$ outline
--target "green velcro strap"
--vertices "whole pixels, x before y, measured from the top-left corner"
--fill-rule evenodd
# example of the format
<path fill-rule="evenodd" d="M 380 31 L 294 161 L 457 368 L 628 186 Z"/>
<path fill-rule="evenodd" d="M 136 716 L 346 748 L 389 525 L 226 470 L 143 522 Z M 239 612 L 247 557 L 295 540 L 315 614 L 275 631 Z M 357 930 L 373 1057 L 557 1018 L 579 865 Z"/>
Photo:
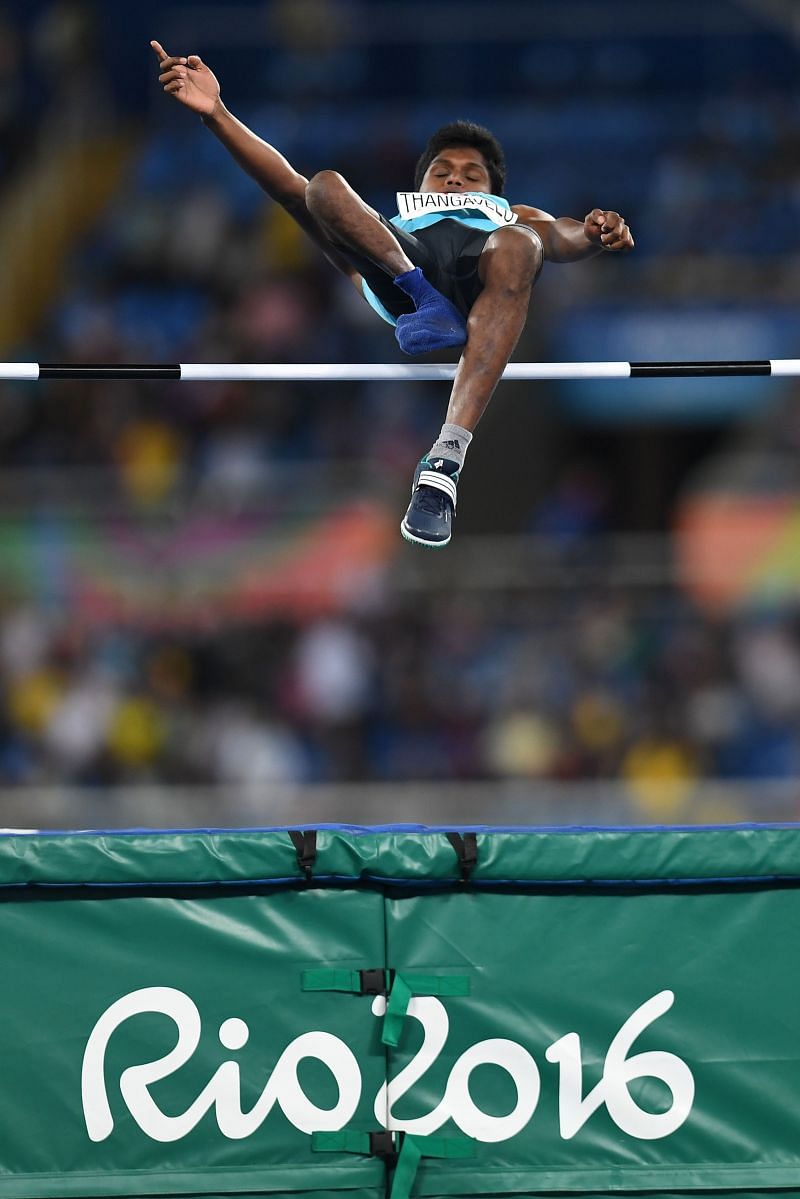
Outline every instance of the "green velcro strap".
<path fill-rule="evenodd" d="M 399 1155 L 390 1193 L 390 1199 L 409 1199 L 421 1158 L 426 1157 L 461 1159 L 475 1156 L 475 1141 L 465 1137 L 419 1136 L 405 1134 Z"/>
<path fill-rule="evenodd" d="M 336 1152 L 366 1154 L 370 1154 L 370 1139 L 368 1133 L 349 1130 L 341 1130 L 329 1132 L 317 1131 L 312 1134 L 311 1143 L 312 1151 L 323 1152 Z"/>
<path fill-rule="evenodd" d="M 361 994 L 361 982 L 360 971 L 355 971 L 340 969 L 311 969 L 302 972 L 301 987 L 303 991 L 334 991 Z"/>
<path fill-rule="evenodd" d="M 388 1000 L 384 1020 L 381 1040 L 384 1045 L 394 1047 L 398 1046 L 409 1003 L 413 995 L 422 995 L 442 997 L 455 997 L 470 995 L 470 979 L 466 976 L 441 976 L 410 973 L 396 973 Z"/>
<path fill-rule="evenodd" d="M 406 981 L 414 994 L 442 997 L 461 997 L 470 995 L 470 980 L 468 976 L 460 975 L 446 975 L 442 976 L 404 972 L 402 976 Z"/>
<path fill-rule="evenodd" d="M 383 1024 L 381 1040 L 384 1045 L 395 1047 L 398 1045 L 409 1003 L 414 994 L 403 975 L 397 974 L 393 982 L 386 1008 Z"/>

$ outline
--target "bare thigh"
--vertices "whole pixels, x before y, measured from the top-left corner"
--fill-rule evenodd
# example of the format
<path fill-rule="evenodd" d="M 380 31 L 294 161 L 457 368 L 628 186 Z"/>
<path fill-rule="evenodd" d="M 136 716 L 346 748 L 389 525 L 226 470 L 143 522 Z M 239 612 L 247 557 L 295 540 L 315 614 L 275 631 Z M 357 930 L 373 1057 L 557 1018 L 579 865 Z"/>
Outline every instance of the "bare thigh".
<path fill-rule="evenodd" d="M 490 235 L 481 253 L 478 268 L 480 280 L 486 285 L 488 279 L 496 272 L 500 275 L 510 275 L 526 277 L 532 282 L 537 278 L 543 264 L 543 244 L 537 232 L 525 226 L 515 225 L 497 230 Z"/>

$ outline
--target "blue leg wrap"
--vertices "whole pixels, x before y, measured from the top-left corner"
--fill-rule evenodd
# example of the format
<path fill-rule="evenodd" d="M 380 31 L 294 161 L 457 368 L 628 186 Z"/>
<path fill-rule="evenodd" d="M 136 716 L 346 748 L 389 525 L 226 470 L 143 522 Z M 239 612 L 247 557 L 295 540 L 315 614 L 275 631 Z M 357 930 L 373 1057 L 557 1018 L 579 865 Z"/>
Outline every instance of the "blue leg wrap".
<path fill-rule="evenodd" d="M 445 348 L 463 345 L 467 337 L 466 323 L 456 307 L 432 286 L 425 278 L 420 267 L 394 278 L 394 283 L 413 299 L 416 307 L 416 312 L 398 317 L 396 328 L 396 338 L 401 349 L 407 354 L 421 354 Z"/>

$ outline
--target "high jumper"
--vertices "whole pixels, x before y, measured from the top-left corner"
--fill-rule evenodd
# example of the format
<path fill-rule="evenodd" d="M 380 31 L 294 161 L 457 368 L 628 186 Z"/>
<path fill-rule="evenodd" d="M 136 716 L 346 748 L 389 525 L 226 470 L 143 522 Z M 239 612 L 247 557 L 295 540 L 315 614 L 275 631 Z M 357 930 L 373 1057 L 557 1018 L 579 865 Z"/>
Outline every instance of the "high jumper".
<path fill-rule="evenodd" d="M 544 261 L 564 263 L 634 248 L 633 236 L 618 212 L 595 207 L 582 221 L 552 215 L 526 204 L 511 205 L 504 196 L 506 172 L 502 147 L 487 129 L 463 120 L 440 127 L 430 138 L 416 166 L 413 191 L 398 192 L 398 214 L 389 220 L 367 204 L 338 172 L 323 169 L 309 180 L 295 170 L 282 154 L 246 127 L 222 104 L 219 81 L 198 55 L 170 56 L 157 41 L 152 41 L 164 91 L 199 116 L 246 172 L 295 219 L 335 267 L 346 275 L 377 313 L 394 327 L 401 350 L 412 355 L 463 345 L 442 430 L 415 470 L 410 504 L 400 527 L 405 539 L 434 549 L 446 545 L 451 537 L 459 478 L 473 433 L 516 346 L 527 317 L 532 290 Z"/>

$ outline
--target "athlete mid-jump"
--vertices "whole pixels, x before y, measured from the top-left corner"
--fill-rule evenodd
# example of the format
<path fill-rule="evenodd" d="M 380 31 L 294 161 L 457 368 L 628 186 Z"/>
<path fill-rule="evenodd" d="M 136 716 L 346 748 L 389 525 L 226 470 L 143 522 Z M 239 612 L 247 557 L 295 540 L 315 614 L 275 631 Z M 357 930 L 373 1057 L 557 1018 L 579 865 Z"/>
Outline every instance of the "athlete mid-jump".
<path fill-rule="evenodd" d="M 196 113 L 262 189 L 286 209 L 338 269 L 348 276 L 378 314 L 394 326 L 401 349 L 411 354 L 464 345 L 440 435 L 416 468 L 410 504 L 400 527 L 405 539 L 430 547 L 442 547 L 450 541 L 458 480 L 472 435 L 513 352 L 525 322 L 532 288 L 544 260 L 563 263 L 582 260 L 604 251 L 627 251 L 634 245 L 629 228 L 619 213 L 596 208 L 582 221 L 554 217 L 534 207 L 510 204 L 503 196 L 506 175 L 502 148 L 488 130 L 461 120 L 445 126 L 432 135 L 417 165 L 413 191 L 398 193 L 398 214 L 390 222 L 364 202 L 339 173 L 325 169 L 307 180 L 284 157 L 235 118 L 221 102 L 219 81 L 197 55 L 171 57 L 153 40 L 164 91 Z"/>

